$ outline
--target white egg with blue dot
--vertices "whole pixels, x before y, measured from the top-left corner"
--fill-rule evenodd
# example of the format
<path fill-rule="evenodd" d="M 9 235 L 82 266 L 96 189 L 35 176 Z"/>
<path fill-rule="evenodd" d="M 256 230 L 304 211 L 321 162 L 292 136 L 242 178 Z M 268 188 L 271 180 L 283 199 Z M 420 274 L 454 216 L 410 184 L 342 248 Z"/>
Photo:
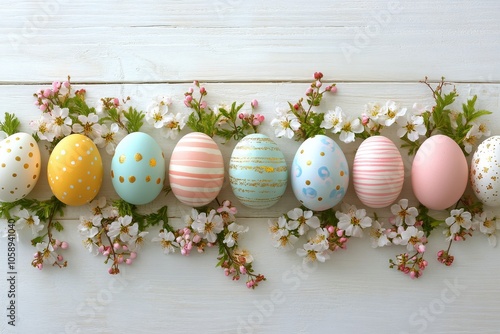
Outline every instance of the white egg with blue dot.
<path fill-rule="evenodd" d="M 349 168 L 344 154 L 336 142 L 332 139 L 323 135 L 317 135 L 304 141 L 297 151 L 292 164 L 291 177 L 291 185 L 296 198 L 300 201 L 300 203 L 311 210 L 318 211 L 323 211 L 331 208 L 341 202 L 345 195 L 348 187 L 349 179 Z"/>

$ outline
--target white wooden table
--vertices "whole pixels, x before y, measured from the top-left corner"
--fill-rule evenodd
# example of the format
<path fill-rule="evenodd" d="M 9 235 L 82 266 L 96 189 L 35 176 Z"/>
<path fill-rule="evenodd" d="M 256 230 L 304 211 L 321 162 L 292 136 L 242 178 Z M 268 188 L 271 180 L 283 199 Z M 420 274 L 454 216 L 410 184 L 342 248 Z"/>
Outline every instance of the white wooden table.
<path fill-rule="evenodd" d="M 205 83 L 212 103 L 259 100 L 261 113 L 268 117 L 260 132 L 275 138 L 270 123 L 276 108 L 302 96 L 316 70 L 324 72 L 326 81 L 338 82 L 338 95 L 328 97 L 320 110 L 325 111 L 339 104 L 348 114 L 359 115 L 367 102 L 384 102 L 390 98 L 410 107 L 415 102 L 432 103 L 429 89 L 419 82 L 426 76 L 435 81 L 442 76 L 458 85 L 459 103 L 478 93 L 478 106 L 492 111 L 490 123 L 492 134 L 500 134 L 499 37 L 500 1 L 317 1 L 305 4 L 298 1 L 243 1 L 239 0 L 195 1 L 83 1 L 49 0 L 41 1 L 4 1 L 0 8 L 0 113 L 15 112 L 23 122 L 22 130 L 28 131 L 28 121 L 39 116 L 32 93 L 70 74 L 76 88 L 85 88 L 91 100 L 106 96 L 132 97 L 134 105 L 144 110 L 154 96 L 164 94 L 174 98 L 173 110 L 184 110 L 183 95 L 194 79 Z M 372 249 L 368 238 L 352 240 L 345 252 L 336 252 L 328 263 L 303 269 L 301 260 L 294 252 L 284 253 L 274 248 L 267 230 L 267 220 L 298 206 L 289 186 L 285 195 L 274 207 L 259 212 L 239 206 L 239 222 L 251 227 L 240 242 L 254 254 L 255 268 L 269 279 L 254 291 L 228 280 L 216 266 L 216 249 L 203 254 L 164 256 L 157 244 L 147 243 L 138 260 L 118 277 L 110 276 L 101 258 L 90 256 L 83 247 L 76 227 L 83 208 L 68 208 L 61 222 L 65 225 L 64 237 L 71 243 L 66 255 L 70 266 L 64 269 L 50 268 L 39 271 L 31 267 L 30 235 L 21 233 L 18 245 L 17 327 L 7 326 L 6 259 L 0 256 L 1 333 L 320 333 L 496 333 L 500 329 L 500 287 L 500 248 L 492 248 L 481 234 L 453 246 L 456 260 L 450 269 L 438 263 L 433 254 L 447 245 L 438 230 L 428 244 L 429 267 L 417 281 L 388 268 L 388 259 L 403 251 L 397 248 Z M 187 209 L 170 194 L 166 199 L 161 197 L 143 209 L 152 210 L 168 203 L 171 220 L 180 226 L 180 217 Z M 275 139 L 290 163 L 299 144 L 285 139 Z M 31 195 L 44 200 L 51 195 L 46 178 L 42 178 Z M 409 158 L 405 158 L 407 164 L 403 196 L 417 204 L 410 187 Z M 341 145 L 350 164 L 360 143 Z M 111 198 L 117 198 L 109 178 L 105 178 L 101 194 Z M 168 158 L 176 142 L 160 141 L 163 150 Z M 220 146 L 227 163 L 235 142 Z M 235 199 L 227 181 L 219 198 Z M 351 187 L 345 201 L 360 205 Z M 110 157 L 104 154 L 105 175 L 109 175 Z M 6 240 L 0 239 L 0 253 L 6 253 Z M 381 210 L 379 214 L 387 216 L 389 210 Z M 45 152 L 43 176 L 48 156 Z"/>

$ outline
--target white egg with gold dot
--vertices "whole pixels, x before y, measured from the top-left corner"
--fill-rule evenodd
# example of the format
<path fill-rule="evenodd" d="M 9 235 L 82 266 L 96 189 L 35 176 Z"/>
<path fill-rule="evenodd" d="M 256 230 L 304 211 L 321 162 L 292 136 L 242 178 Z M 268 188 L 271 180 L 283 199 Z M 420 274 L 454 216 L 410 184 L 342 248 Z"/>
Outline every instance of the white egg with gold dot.
<path fill-rule="evenodd" d="M 0 202 L 13 202 L 27 196 L 34 188 L 39 178 L 41 166 L 41 159 L 39 147 L 33 137 L 26 133 L 16 133 L 0 141 Z"/>
<path fill-rule="evenodd" d="M 163 189 L 165 177 L 165 160 L 161 148 L 157 143 L 150 135 L 140 132 L 135 132 L 126 136 L 117 146 L 112 160 L 111 169 L 111 176 L 113 187 L 121 198 L 127 202 L 136 205 L 140 205 L 148 203 L 154 200 Z"/>

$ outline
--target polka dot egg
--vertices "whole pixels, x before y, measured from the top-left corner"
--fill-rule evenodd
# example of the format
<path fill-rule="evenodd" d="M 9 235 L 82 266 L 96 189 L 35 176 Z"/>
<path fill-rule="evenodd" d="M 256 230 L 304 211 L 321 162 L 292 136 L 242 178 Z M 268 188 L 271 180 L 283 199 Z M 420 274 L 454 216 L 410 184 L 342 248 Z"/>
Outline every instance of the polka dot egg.
<path fill-rule="evenodd" d="M 62 202 L 71 206 L 79 206 L 90 202 L 98 193 L 102 184 L 103 168 L 101 157 L 99 152 L 93 141 L 84 135 L 76 134 L 72 134 L 62 139 L 53 150 L 49 158 L 48 165 L 48 177 L 49 185 L 54 195 Z"/>
<path fill-rule="evenodd" d="M 470 172 L 470 177 L 472 189 L 480 201 L 486 205 L 496 207 L 500 206 L 500 136 L 492 136 L 484 141 L 479 145 L 472 158 Z"/>
<path fill-rule="evenodd" d="M 146 204 L 154 200 L 163 189 L 165 177 L 165 162 L 163 153 L 159 145 L 150 135 L 140 132 L 135 132 L 126 136 L 117 146 L 112 160 L 111 169 L 111 176 L 113 187 L 122 199 L 134 205 L 141 205 Z"/>
<path fill-rule="evenodd" d="M 312 210 L 319 211 L 330 209 L 342 200 L 347 190 L 349 181 L 349 171 L 347 161 L 344 154 L 339 146 L 329 137 L 322 135 L 318 135 L 304 141 L 296 153 L 292 164 L 291 179 L 291 183 L 293 191 L 296 197 L 303 205 Z"/>
<path fill-rule="evenodd" d="M 37 143 L 31 135 L 24 133 L 17 133 L 6 138 L 0 142 L 0 202 L 13 202 L 22 198 L 29 194 L 36 184 L 39 178 L 41 161 L 40 152 Z"/>

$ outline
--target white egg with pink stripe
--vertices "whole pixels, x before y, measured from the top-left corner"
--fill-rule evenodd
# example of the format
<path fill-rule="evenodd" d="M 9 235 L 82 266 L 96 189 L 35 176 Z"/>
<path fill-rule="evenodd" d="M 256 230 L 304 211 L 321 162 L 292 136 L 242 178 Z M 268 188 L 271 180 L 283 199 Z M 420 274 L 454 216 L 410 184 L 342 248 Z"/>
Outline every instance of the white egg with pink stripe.
<path fill-rule="evenodd" d="M 404 181 L 404 166 L 400 152 L 393 142 L 389 139 L 383 136 L 374 136 L 368 138 L 361 144 L 356 153 L 353 165 L 353 183 L 356 194 L 362 203 L 367 206 L 373 208 L 381 208 L 386 207 L 394 203 L 397 199 L 402 189 Z"/>
<path fill-rule="evenodd" d="M 222 154 L 216 143 L 207 135 L 199 132 L 195 132 L 186 135 L 179 140 L 172 153 L 169 168 L 169 180 L 172 191 L 178 200 L 187 205 L 195 207 L 205 206 L 214 200 L 219 193 L 222 187 L 224 179 L 224 164 Z"/>

